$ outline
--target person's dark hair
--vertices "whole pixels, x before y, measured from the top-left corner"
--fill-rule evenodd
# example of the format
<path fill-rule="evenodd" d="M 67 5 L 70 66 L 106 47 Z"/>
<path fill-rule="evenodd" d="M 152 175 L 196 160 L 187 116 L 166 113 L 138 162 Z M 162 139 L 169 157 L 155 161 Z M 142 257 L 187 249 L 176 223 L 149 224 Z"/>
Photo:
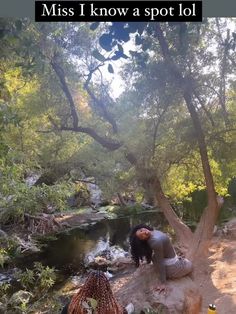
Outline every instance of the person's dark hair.
<path fill-rule="evenodd" d="M 151 231 L 153 230 L 153 228 L 147 225 L 143 224 L 138 224 L 140 225 L 137 225 L 131 230 L 129 239 L 131 250 L 131 255 L 133 260 L 134 260 L 136 267 L 139 267 L 140 263 L 143 259 L 144 256 L 146 260 L 148 264 L 149 263 L 151 262 L 152 254 L 152 250 L 149 246 L 147 242 L 147 241 L 140 240 L 136 235 L 136 233 L 139 229 L 144 228 L 145 228 Z"/>

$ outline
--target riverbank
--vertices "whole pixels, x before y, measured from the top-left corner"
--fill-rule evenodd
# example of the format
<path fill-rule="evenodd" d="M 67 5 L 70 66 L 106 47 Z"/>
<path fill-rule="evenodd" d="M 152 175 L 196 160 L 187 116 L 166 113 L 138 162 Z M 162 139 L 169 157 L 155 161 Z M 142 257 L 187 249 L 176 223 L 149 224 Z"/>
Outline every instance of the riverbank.
<path fill-rule="evenodd" d="M 202 307 L 201 314 L 207 314 L 208 304 L 213 303 L 216 305 L 218 314 L 232 314 L 236 313 L 236 267 L 235 263 L 236 257 L 236 240 L 226 235 L 227 236 L 214 236 L 211 243 L 208 256 L 197 263 L 195 267 L 196 269 L 194 279 L 194 283 L 202 296 Z M 132 302 L 133 295 L 137 288 L 133 289 L 131 294 L 127 295 L 126 287 L 128 286 L 135 276 L 136 269 L 132 265 L 127 265 L 127 267 L 123 268 L 116 278 L 111 279 L 111 283 L 112 289 L 116 297 L 125 305 L 127 299 Z M 150 296 L 144 294 L 140 302 L 144 304 L 148 303 Z M 67 291 L 67 295 L 72 295 L 78 290 L 79 286 L 74 286 L 71 291 Z M 125 295 L 124 300 L 122 297 L 122 291 L 125 291 Z M 145 290 L 144 283 L 139 290 Z M 145 273 L 145 265 L 143 270 Z"/>
<path fill-rule="evenodd" d="M 218 314 L 232 314 L 236 313 L 236 263 L 235 265 L 236 257 L 236 240 L 229 237 L 223 237 L 215 236 L 212 240 L 208 257 L 201 260 L 195 266 L 196 269 L 194 278 L 194 282 L 197 286 L 202 296 L 202 309 L 201 314 L 207 314 L 208 304 L 212 303 L 216 305 Z M 132 279 L 133 274 L 128 273 L 115 281 L 112 285 L 114 293 L 119 295 L 119 291 Z"/>
<path fill-rule="evenodd" d="M 102 244 L 110 243 L 110 241 L 119 241 L 123 244 L 130 228 L 129 219 L 125 223 L 123 219 L 114 220 L 104 219 L 107 213 L 91 211 L 68 212 L 55 216 L 58 222 L 62 225 L 66 222 L 69 224 L 65 226 L 65 233 L 58 239 L 58 246 L 55 247 L 55 241 L 52 242 L 53 247 L 49 247 L 50 255 L 56 256 L 55 261 L 61 265 L 72 266 L 71 262 L 76 256 L 75 269 L 70 275 L 73 280 L 77 277 L 79 278 L 78 268 L 80 264 L 79 256 L 77 255 L 78 247 L 80 247 L 80 255 L 84 249 L 84 253 L 96 247 L 96 242 L 100 237 L 104 243 Z M 216 303 L 219 314 L 223 314 L 227 313 L 232 314 L 236 313 L 236 275 L 236 267 L 234 263 L 236 256 L 236 237 L 227 233 L 227 228 L 222 228 L 218 230 L 218 234 L 213 237 L 209 252 L 209 256 L 199 261 L 196 265 L 195 277 L 194 282 L 203 296 L 203 301 L 202 314 L 207 313 L 207 308 L 209 303 Z M 135 268 L 129 264 L 124 263 L 119 267 L 119 271 L 111 281 L 112 286 L 115 293 L 128 283 L 134 274 Z M 58 304 L 64 300 L 68 300 L 68 297 L 75 293 L 81 284 L 79 281 L 76 285 L 73 284 L 66 292 L 60 291 Z M 78 225 L 86 227 L 77 233 L 77 229 Z M 160 218 L 155 222 L 152 220 L 156 228 L 160 222 Z M 51 293 L 59 295 L 56 286 Z M 58 255 L 57 252 L 65 252 L 64 256 Z M 50 310 L 45 309 L 44 313 L 51 314 Z M 54 261 L 50 260 L 52 265 L 56 265 Z M 34 313 L 42 314 L 40 310 Z M 108 230 L 110 235 L 106 239 Z M 70 282 L 69 275 L 66 279 Z M 147 213 L 144 214 L 147 220 Z M 138 218 L 143 220 L 143 216 Z M 99 224 L 94 224 L 100 220 Z M 66 230 L 71 230 L 68 234 Z M 103 245 L 103 249 L 107 247 Z"/>

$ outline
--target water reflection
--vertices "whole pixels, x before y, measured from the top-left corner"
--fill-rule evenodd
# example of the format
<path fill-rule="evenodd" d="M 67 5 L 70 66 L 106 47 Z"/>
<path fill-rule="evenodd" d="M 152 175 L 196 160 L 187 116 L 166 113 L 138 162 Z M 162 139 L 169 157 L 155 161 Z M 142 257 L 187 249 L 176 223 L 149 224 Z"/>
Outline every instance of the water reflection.
<path fill-rule="evenodd" d="M 120 218 L 109 220 L 104 220 L 82 229 L 81 228 L 77 228 L 66 234 L 60 234 L 56 240 L 48 242 L 40 257 L 44 264 L 55 267 L 60 270 L 68 272 L 80 271 L 83 267 L 85 257 L 90 251 L 95 255 L 100 250 L 110 249 L 108 248 L 115 245 L 127 251 L 129 247 L 128 242 L 128 237 L 130 230 L 134 225 L 142 223 L 149 224 L 164 231 L 167 225 L 166 221 L 162 214 L 157 212 L 147 212 L 130 217 Z"/>

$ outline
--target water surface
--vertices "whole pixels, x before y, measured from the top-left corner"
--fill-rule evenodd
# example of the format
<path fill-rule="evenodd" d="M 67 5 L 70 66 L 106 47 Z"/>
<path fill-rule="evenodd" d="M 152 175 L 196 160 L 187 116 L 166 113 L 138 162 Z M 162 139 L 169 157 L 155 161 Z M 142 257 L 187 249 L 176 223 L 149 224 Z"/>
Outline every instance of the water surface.
<path fill-rule="evenodd" d="M 46 245 L 40 254 L 39 258 L 45 265 L 53 266 L 59 270 L 69 272 L 73 272 L 78 271 L 83 268 L 84 260 L 85 256 L 91 252 L 96 253 L 99 249 L 104 250 L 110 246 L 116 245 L 125 250 L 128 251 L 129 247 L 128 240 L 128 236 L 131 229 L 134 226 L 141 223 L 149 224 L 154 227 L 165 231 L 168 225 L 162 213 L 152 211 L 134 215 L 135 216 L 112 219 L 105 219 L 95 224 L 84 227 L 83 228 L 79 227 L 65 233 L 58 234 L 56 239 L 52 241 L 48 241 L 44 242 Z"/>

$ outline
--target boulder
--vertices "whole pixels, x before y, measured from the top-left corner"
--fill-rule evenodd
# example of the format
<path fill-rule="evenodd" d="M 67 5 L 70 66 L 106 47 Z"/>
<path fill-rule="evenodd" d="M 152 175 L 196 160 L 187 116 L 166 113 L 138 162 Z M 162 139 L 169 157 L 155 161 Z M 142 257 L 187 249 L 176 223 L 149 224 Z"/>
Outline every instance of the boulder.
<path fill-rule="evenodd" d="M 236 218 L 231 219 L 229 222 L 226 223 L 226 224 L 224 228 L 223 227 L 223 232 L 225 233 L 233 239 L 236 239 Z"/>
<path fill-rule="evenodd" d="M 148 309 L 167 314 L 199 314 L 201 310 L 201 304 L 202 298 L 195 283 L 193 282 L 191 278 L 187 276 L 179 279 L 167 281 L 167 288 L 168 290 L 166 294 L 157 292 L 154 289 L 158 284 L 157 274 L 154 270 L 153 265 L 146 265 L 141 268 L 137 269 L 132 275 L 119 283 L 115 290 L 115 295 L 125 305 L 131 302 L 133 303 L 135 309 L 135 313 L 142 313 L 143 310 Z"/>

